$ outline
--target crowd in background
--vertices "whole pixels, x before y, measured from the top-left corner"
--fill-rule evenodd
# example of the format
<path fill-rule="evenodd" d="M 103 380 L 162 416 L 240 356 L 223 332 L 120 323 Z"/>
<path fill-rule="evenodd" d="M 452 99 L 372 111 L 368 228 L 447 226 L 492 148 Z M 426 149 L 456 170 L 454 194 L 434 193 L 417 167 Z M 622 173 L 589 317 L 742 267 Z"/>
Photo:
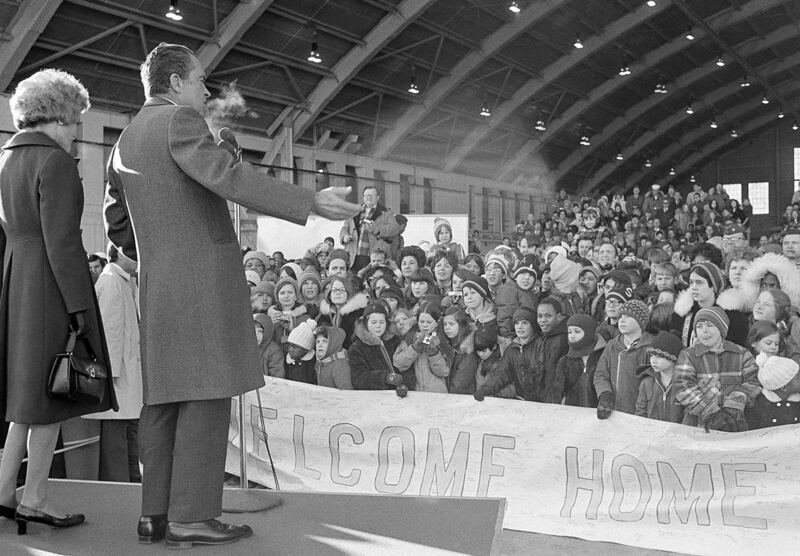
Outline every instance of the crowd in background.
<path fill-rule="evenodd" d="M 751 204 L 730 199 L 720 184 L 706 191 L 697 185 L 685 197 L 671 186 L 666 192 L 654 185 L 644 196 L 637 187 L 631 195 L 572 200 L 562 190 L 551 210 L 529 215 L 499 245 L 480 250 L 481 234 L 474 230 L 466 247 L 453 241 L 451 222 L 437 217 L 429 245 L 403 245 L 404 218 L 379 204 L 385 228 L 376 230 L 368 213 L 347 223 L 339 238 L 323 238 L 299 260 L 286 261 L 281 252 L 246 251 L 243 259 L 264 375 L 343 389 L 393 389 L 402 397 L 410 391 L 467 394 L 480 401 L 489 396 L 596 408 L 599 419 L 617 411 L 728 432 L 796 422 L 800 414 L 800 348 L 800 227 L 794 227 L 798 205 L 787 208 L 783 228 L 769 236 L 750 238 Z"/>

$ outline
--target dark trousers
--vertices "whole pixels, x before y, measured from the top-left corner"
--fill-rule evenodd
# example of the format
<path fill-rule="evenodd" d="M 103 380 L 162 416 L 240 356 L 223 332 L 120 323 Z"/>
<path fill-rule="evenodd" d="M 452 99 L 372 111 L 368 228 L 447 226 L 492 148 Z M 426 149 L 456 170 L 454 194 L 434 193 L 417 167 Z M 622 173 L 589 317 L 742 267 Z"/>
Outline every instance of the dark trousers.
<path fill-rule="evenodd" d="M 222 496 L 231 402 L 229 398 L 143 406 L 139 427 L 139 452 L 143 467 L 142 492 L 142 516 L 167 514 L 168 521 L 189 522 L 202 521 L 218 517 L 222 512 Z"/>
<path fill-rule="evenodd" d="M 369 265 L 370 261 L 370 255 L 356 255 L 352 266 L 351 270 L 354 275 L 360 270 Z"/>
<path fill-rule="evenodd" d="M 141 483 L 141 475 L 139 467 L 138 444 L 138 420 L 101 420 L 100 449 L 99 480 L 104 481 Z"/>

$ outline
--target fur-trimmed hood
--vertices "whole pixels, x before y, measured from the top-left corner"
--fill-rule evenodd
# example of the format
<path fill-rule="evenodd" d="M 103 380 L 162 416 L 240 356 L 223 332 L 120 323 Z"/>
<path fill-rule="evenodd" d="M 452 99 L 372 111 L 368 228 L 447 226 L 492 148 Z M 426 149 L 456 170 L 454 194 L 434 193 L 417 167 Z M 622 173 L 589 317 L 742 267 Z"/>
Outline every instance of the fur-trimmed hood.
<path fill-rule="evenodd" d="M 372 346 L 379 346 L 383 342 L 387 341 L 396 335 L 392 324 L 387 330 L 381 338 L 368 331 L 364 322 L 364 318 L 360 317 L 356 322 L 354 330 L 354 334 L 357 339 L 361 340 L 364 344 Z"/>
<path fill-rule="evenodd" d="M 359 292 L 345 302 L 337 311 L 340 316 L 344 316 L 366 307 L 369 301 L 369 297 L 364 292 Z M 320 304 L 320 313 L 329 316 L 334 312 L 334 307 L 324 298 Z"/>
<path fill-rule="evenodd" d="M 732 287 L 725 290 L 717 296 L 716 304 L 727 311 L 735 310 L 745 312 L 751 312 L 755 303 L 759 291 L 753 292 L 751 288 L 742 288 L 741 286 L 737 288 Z"/>
<path fill-rule="evenodd" d="M 767 253 L 751 261 L 750 265 L 743 274 L 740 289 L 748 298 L 752 298 L 754 302 L 758 295 L 761 281 L 767 272 L 774 274 L 778 279 L 782 291 L 787 294 L 793 306 L 800 307 L 800 271 L 795 267 L 794 263 L 784 256 L 773 253 Z"/>
<path fill-rule="evenodd" d="M 674 312 L 681 317 L 686 317 L 691 310 L 694 304 L 694 300 L 689 290 L 683 290 L 677 297 L 674 306 Z"/>
<path fill-rule="evenodd" d="M 454 348 L 454 351 L 460 354 L 471 354 L 475 352 L 474 343 L 474 338 L 475 330 L 471 330 L 461 341 L 458 346 Z"/>

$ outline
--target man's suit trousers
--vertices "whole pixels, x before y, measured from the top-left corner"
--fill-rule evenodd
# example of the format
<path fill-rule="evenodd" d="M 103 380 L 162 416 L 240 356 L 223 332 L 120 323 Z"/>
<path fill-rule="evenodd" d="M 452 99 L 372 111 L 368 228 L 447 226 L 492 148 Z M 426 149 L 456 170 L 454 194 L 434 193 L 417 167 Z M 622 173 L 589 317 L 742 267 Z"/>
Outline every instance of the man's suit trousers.
<path fill-rule="evenodd" d="M 142 491 L 142 516 L 166 514 L 169 521 L 188 522 L 202 521 L 218 517 L 222 512 L 222 496 L 231 402 L 230 398 L 209 400 L 191 401 L 154 405 L 145 405 L 142 409 L 139 426 L 139 442 L 140 456 L 143 466 Z"/>

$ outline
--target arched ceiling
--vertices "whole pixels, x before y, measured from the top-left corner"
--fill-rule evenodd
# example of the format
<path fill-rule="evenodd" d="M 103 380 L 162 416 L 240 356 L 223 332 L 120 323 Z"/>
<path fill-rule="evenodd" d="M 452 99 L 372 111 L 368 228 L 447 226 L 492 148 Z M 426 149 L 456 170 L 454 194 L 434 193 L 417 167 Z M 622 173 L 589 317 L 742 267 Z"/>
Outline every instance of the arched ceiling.
<path fill-rule="evenodd" d="M 520 0 L 518 15 L 508 10 L 512 0 L 179 0 L 183 20 L 177 23 L 164 18 L 170 0 L 0 0 L 0 90 L 11 92 L 17 82 L 43 66 L 59 67 L 78 75 L 92 94 L 94 106 L 135 111 L 143 100 L 137 69 L 146 52 L 162 41 L 183 43 L 195 50 L 208 72 L 212 94 L 233 82 L 249 103 L 249 113 L 232 123 L 251 132 L 273 135 L 282 123 L 293 128 L 295 142 L 332 148 L 536 187 L 564 187 L 573 192 L 603 191 L 659 181 L 683 180 L 713 158 L 778 124 L 778 110 L 800 122 L 799 74 L 800 0 L 656 0 L 650 5 L 643 0 Z M 306 60 L 313 40 L 318 43 L 322 64 Z M 413 74 L 421 93 L 407 92 Z M 653 93 L 659 82 L 667 88 L 667 94 Z M 631 75 L 619 76 L 621 66 L 630 67 Z M 577 50 L 573 45 L 578 35 L 585 47 Z M 544 131 L 534 129 L 539 119 L 547 125 Z M 585 134 L 592 145 L 578 145 Z M 483 104 L 492 116 L 478 114 Z M 714 64 L 722 55 L 724 68 Z"/>

